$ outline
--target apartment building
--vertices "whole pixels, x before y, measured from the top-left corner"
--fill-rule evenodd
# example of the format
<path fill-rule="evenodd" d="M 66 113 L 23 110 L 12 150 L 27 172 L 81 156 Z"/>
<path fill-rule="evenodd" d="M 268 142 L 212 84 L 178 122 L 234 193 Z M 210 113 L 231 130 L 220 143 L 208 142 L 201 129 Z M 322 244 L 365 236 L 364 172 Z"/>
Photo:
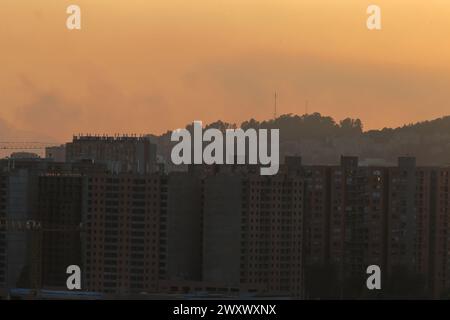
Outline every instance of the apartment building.
<path fill-rule="evenodd" d="M 105 136 L 80 135 L 73 137 L 73 141 L 66 144 L 66 162 L 71 162 L 88 159 L 92 160 L 97 163 L 101 163 L 106 164 L 109 170 L 116 173 L 131 173 L 148 174 L 156 171 L 156 145 L 150 142 L 149 137 L 139 136 Z"/>
<path fill-rule="evenodd" d="M 65 288 L 67 276 L 66 271 L 67 267 L 71 265 L 82 266 L 81 249 L 81 235 L 83 183 L 83 175 L 79 173 L 43 173 L 38 176 L 37 197 L 37 208 L 35 212 L 35 220 L 40 221 L 42 229 L 38 239 L 33 239 L 33 241 L 40 241 L 41 258 L 42 282 L 43 287 L 61 288 Z"/>
<path fill-rule="evenodd" d="M 210 282 L 221 282 L 228 286 L 253 286 L 274 294 L 287 294 L 298 297 L 302 295 L 303 267 L 303 221 L 304 185 L 301 176 L 282 174 L 271 177 L 260 176 L 256 168 L 243 167 L 235 169 L 228 167 L 222 171 L 207 177 L 205 181 L 203 240 L 203 280 Z"/>
<path fill-rule="evenodd" d="M 124 294 L 157 291 L 160 274 L 165 272 L 164 257 L 160 256 L 161 250 L 166 244 L 164 239 L 160 240 L 160 234 L 167 218 L 166 214 L 167 206 L 167 182 L 165 177 L 157 174 L 143 175 L 127 174 L 92 174 L 87 179 L 87 188 L 84 209 L 85 232 L 83 242 L 83 250 L 85 274 L 84 283 L 88 290 L 119 294 Z"/>

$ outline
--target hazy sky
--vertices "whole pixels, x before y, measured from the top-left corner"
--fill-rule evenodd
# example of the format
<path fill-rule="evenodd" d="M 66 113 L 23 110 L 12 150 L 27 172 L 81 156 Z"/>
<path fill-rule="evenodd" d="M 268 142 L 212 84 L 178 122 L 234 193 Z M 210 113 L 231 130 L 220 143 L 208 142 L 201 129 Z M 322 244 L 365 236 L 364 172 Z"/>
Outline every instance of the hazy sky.
<path fill-rule="evenodd" d="M 450 114 L 450 0 L 440 0 L 199 0 L 1 0 L 0 5 L 0 127 L 0 134 L 25 135 L 34 132 L 53 139 L 66 140 L 74 133 L 158 133 L 183 126 L 194 119 L 209 122 L 219 119 L 239 123 L 252 117 L 262 121 L 273 116 L 273 91 L 279 93 L 279 113 L 305 113 L 305 100 L 309 100 L 309 112 L 319 112 L 339 120 L 347 116 L 360 118 L 367 129 L 398 125 Z M 80 5 L 82 12 L 82 31 L 66 30 L 66 7 L 71 4 Z M 366 26 L 368 4 L 378 4 L 382 9 L 382 31 L 368 31 Z"/>

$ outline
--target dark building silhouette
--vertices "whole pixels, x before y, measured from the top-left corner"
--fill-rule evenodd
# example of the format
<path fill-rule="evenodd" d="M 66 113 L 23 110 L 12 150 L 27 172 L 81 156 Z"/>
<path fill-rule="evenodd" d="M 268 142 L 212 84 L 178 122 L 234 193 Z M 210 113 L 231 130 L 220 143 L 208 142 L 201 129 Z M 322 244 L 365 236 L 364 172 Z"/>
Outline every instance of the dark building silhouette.
<path fill-rule="evenodd" d="M 86 230 L 83 248 L 85 272 L 84 286 L 89 290 L 118 294 L 125 294 L 157 291 L 160 273 L 165 272 L 164 257 L 160 256 L 160 247 L 165 245 L 164 240 L 160 241 L 160 234 L 166 219 L 165 215 L 167 204 L 167 182 L 165 177 L 158 174 L 148 175 L 126 174 L 92 174 L 87 180 L 87 189 L 85 201 L 85 222 Z"/>
<path fill-rule="evenodd" d="M 105 167 L 88 162 L 67 164 L 41 159 L 10 159 L 0 161 L 1 174 L 2 204 L 3 221 L 4 225 L 0 227 L 0 232 L 4 235 L 3 260 L 6 280 L 3 286 L 9 288 L 19 287 L 35 289 L 36 286 L 50 288 L 66 288 L 66 268 L 72 264 L 81 264 L 80 237 L 81 211 L 82 205 L 83 175 L 87 172 L 103 172 Z M 25 225 L 31 221 L 41 224 L 38 232 L 33 231 Z"/>
<path fill-rule="evenodd" d="M 354 157 L 342 157 L 340 166 L 331 168 L 330 187 L 330 223 L 329 236 L 330 260 L 331 264 L 336 266 L 339 271 L 339 277 L 342 284 L 351 282 L 352 280 L 359 281 L 364 277 L 366 267 L 373 264 L 383 267 L 384 263 L 383 257 L 385 224 L 386 200 L 384 192 L 384 185 L 386 181 L 386 174 L 383 168 L 373 167 L 358 167 L 358 159 Z"/>
<path fill-rule="evenodd" d="M 166 221 L 162 221 L 160 236 L 164 241 L 165 245 L 160 248 L 166 260 L 166 267 L 163 278 L 171 280 L 181 280 L 200 281 L 202 278 L 201 265 L 202 267 L 203 229 L 203 182 L 200 176 L 190 172 L 180 172 L 168 174 L 167 191 L 167 208 L 166 217 L 162 217 Z"/>
<path fill-rule="evenodd" d="M 306 261 L 305 264 L 313 266 L 316 265 L 322 265 L 328 263 L 329 251 L 329 246 L 328 237 L 329 231 L 330 203 L 330 168 L 326 166 L 310 166 L 301 168 L 305 183 L 305 215 L 304 219 L 305 229 L 305 236 L 304 240 Z"/>
<path fill-rule="evenodd" d="M 431 198 L 431 168 L 415 167 L 414 159 L 410 158 L 399 158 L 399 165 L 395 168 L 389 168 L 389 199 L 387 233 L 387 268 L 388 276 L 396 277 L 399 272 L 419 275 L 428 278 L 429 269 L 431 260 L 430 251 L 430 236 Z M 424 289 L 429 290 L 428 284 L 424 284 Z"/>
<path fill-rule="evenodd" d="M 65 162 L 66 160 L 66 147 L 65 145 L 62 145 L 58 146 L 54 146 L 46 147 L 45 150 L 45 157 L 46 159 L 50 159 L 56 162 Z"/>
<path fill-rule="evenodd" d="M 151 143 L 148 137 L 122 136 L 101 136 L 81 135 L 79 136 L 74 136 L 72 142 L 66 144 L 66 161 L 70 162 L 88 159 L 93 160 L 94 162 L 106 164 L 108 168 L 111 172 L 122 173 L 132 173 L 147 174 L 156 171 L 156 145 Z"/>
<path fill-rule="evenodd" d="M 432 279 L 431 288 L 434 297 L 440 297 L 446 294 L 447 296 L 450 289 L 450 231 L 449 233 L 450 214 L 449 179 L 450 171 L 449 167 L 436 170 L 434 174 L 431 192 L 432 196 L 433 214 L 430 220 L 431 247 L 430 254 L 431 266 L 430 275 Z"/>
<path fill-rule="evenodd" d="M 0 163 L 4 174 L 4 178 L 3 182 L 6 189 L 4 200 L 4 216 L 3 225 L 0 229 L 4 230 L 5 240 L 5 254 L 4 258 L 5 278 L 4 286 L 7 288 L 13 288 L 23 283 L 30 285 L 30 269 L 33 262 L 31 258 L 31 251 L 32 241 L 31 234 L 24 229 L 24 222 L 32 218 L 36 207 L 37 175 L 37 171 L 26 165 L 35 162 L 26 160 L 22 164 L 22 160 L 13 160 Z M 38 276 L 41 276 L 40 271 Z"/>
<path fill-rule="evenodd" d="M 246 165 L 190 166 L 189 171 L 166 174 L 162 172 L 149 173 L 108 171 L 108 165 L 89 160 L 67 163 L 61 163 L 39 159 L 23 159 L 0 161 L 0 216 L 17 219 L 31 218 L 41 221 L 44 229 L 42 233 L 41 278 L 43 287 L 64 287 L 66 277 L 65 268 L 71 264 L 79 264 L 82 269 L 83 289 L 119 295 L 146 293 L 190 293 L 194 292 L 219 293 L 236 296 L 247 294 L 302 298 L 359 298 L 374 297 L 397 298 L 421 297 L 434 298 L 445 296 L 450 290 L 449 168 L 426 167 L 416 166 L 415 158 L 400 157 L 397 166 L 362 166 L 356 157 L 342 157 L 339 166 L 303 165 L 300 157 L 286 157 L 276 176 L 260 176 L 259 167 Z M 0 230 L 0 280 L 3 273 L 3 286 L 14 287 L 28 272 L 33 238 L 29 232 Z M 366 270 L 369 265 L 377 265 L 381 268 L 383 289 L 377 293 L 365 289 Z M 73 232 L 81 224 L 81 230 Z"/>
<path fill-rule="evenodd" d="M 37 207 L 35 219 L 40 222 L 43 230 L 41 236 L 41 244 L 42 256 L 41 260 L 42 266 L 42 284 L 44 287 L 65 288 L 67 276 L 66 271 L 67 267 L 71 265 L 76 265 L 81 266 L 81 245 L 80 230 L 82 214 L 83 176 L 78 173 L 49 173 L 39 175 L 38 179 L 37 194 Z"/>
<path fill-rule="evenodd" d="M 302 177 L 295 175 L 280 174 L 271 178 L 260 176 L 256 168 L 235 166 L 236 170 L 231 167 L 223 167 L 221 171 L 205 178 L 203 241 L 203 280 L 210 282 L 221 282 L 228 286 L 253 287 L 260 291 L 278 295 L 300 296 L 302 287 L 303 247 L 303 203 L 304 187 Z"/>
<path fill-rule="evenodd" d="M 7 272 L 6 265 L 6 244 L 7 246 L 6 237 L 6 232 L 0 229 L 0 288 L 5 287 L 6 283 L 6 270 Z M 0 219 L 6 218 L 7 193 L 7 174 L 0 172 Z"/>

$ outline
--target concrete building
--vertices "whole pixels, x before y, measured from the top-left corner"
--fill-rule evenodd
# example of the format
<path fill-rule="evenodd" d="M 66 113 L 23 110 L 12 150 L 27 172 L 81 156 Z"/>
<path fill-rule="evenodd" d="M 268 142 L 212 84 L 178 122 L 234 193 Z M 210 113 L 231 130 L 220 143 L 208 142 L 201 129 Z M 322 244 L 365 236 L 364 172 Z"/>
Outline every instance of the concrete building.
<path fill-rule="evenodd" d="M 331 168 L 330 193 L 330 222 L 329 237 L 330 263 L 338 268 L 341 284 L 348 283 L 354 279 L 361 279 L 365 277 L 367 266 L 375 264 L 381 267 L 385 266 L 384 255 L 386 200 L 385 188 L 387 176 L 383 167 L 359 167 L 357 157 L 341 157 L 341 166 Z"/>
<path fill-rule="evenodd" d="M 360 166 L 356 157 L 342 157 L 340 166 L 304 166 L 299 157 L 288 157 L 276 176 L 260 176 L 258 166 L 234 165 L 213 166 L 191 165 L 188 171 L 168 174 L 114 173 L 108 172 L 107 167 L 91 160 L 67 163 L 38 159 L 11 159 L 0 162 L 0 215 L 21 219 L 33 217 L 55 232 L 42 232 L 42 279 L 45 286 L 60 286 L 66 278 L 65 267 L 70 264 L 82 265 L 83 289 L 116 295 L 147 293 L 194 293 L 199 291 L 235 295 L 246 293 L 291 297 L 316 297 L 305 284 L 305 269 L 335 265 L 339 282 L 333 283 L 341 292 L 331 297 L 351 297 L 349 286 L 364 294 L 367 266 L 375 264 L 381 267 L 384 286 L 388 290 L 389 279 L 401 273 L 421 276 L 411 281 L 422 281 L 429 297 L 439 297 L 450 290 L 449 168 L 417 167 L 413 158 L 401 157 L 396 167 Z M 0 232 L 0 285 L 13 287 L 28 274 L 30 239 L 25 232 Z M 83 222 L 82 236 L 59 230 L 61 226 L 74 227 Z M 328 279 L 314 279 L 329 285 Z"/>
<path fill-rule="evenodd" d="M 38 154 L 29 152 L 12 152 L 10 156 L 11 159 L 38 159 L 40 158 Z"/>
<path fill-rule="evenodd" d="M 167 192 L 167 210 L 166 217 L 163 217 L 164 212 L 161 213 L 163 219 L 167 219 L 165 224 L 162 220 L 160 235 L 166 245 L 161 247 L 161 254 L 166 260 L 166 270 L 162 277 L 166 279 L 175 280 L 179 280 L 200 281 L 202 277 L 202 249 L 203 231 L 202 227 L 203 211 L 203 185 L 201 177 L 196 175 L 191 172 L 183 173 L 174 172 L 168 175 Z"/>
<path fill-rule="evenodd" d="M 56 146 L 46 147 L 45 150 L 45 157 L 46 159 L 50 159 L 56 162 L 65 162 L 66 160 L 66 149 L 65 145 L 59 145 L 61 146 Z"/>
<path fill-rule="evenodd" d="M 82 259 L 81 254 L 80 229 L 82 212 L 83 176 L 79 173 L 44 173 L 39 175 L 38 179 L 37 194 L 37 208 L 35 214 L 35 220 L 40 221 L 43 230 L 41 236 L 41 245 L 42 255 L 41 259 L 42 279 L 42 286 L 53 288 L 65 288 L 67 276 L 66 271 L 67 267 L 71 265 L 76 265 L 81 266 Z"/>
<path fill-rule="evenodd" d="M 6 234 L 5 230 L 0 230 L 0 288 L 4 288 L 6 285 L 6 274 L 7 270 L 6 265 L 7 261 L 6 260 Z M 0 219 L 6 218 L 7 194 L 8 190 L 7 188 L 8 180 L 8 175 L 0 171 Z"/>
<path fill-rule="evenodd" d="M 30 270 L 32 262 L 30 258 L 31 239 L 30 234 L 26 232 L 17 225 L 9 223 L 12 221 L 25 221 L 32 218 L 34 207 L 35 209 L 36 179 L 36 171 L 32 168 L 37 168 L 41 161 L 40 159 L 4 159 L 0 160 L 0 217 L 2 225 L 0 228 L 0 287 L 6 288 L 13 288 L 19 285 L 30 285 Z"/>
<path fill-rule="evenodd" d="M 79 136 L 74 136 L 72 142 L 66 144 L 66 161 L 70 162 L 88 159 L 92 160 L 97 163 L 105 163 L 110 171 L 116 173 L 132 173 L 147 174 L 156 171 L 156 145 L 151 143 L 148 137 L 122 136 L 85 136 L 81 135 Z"/>
<path fill-rule="evenodd" d="M 430 240 L 431 192 L 431 168 L 425 168 L 415 167 L 415 158 L 399 158 L 399 166 L 394 168 L 389 168 L 389 200 L 387 230 L 387 269 L 389 274 L 399 268 L 407 269 L 408 271 L 428 276 L 430 259 Z"/>
<path fill-rule="evenodd" d="M 35 171 L 24 169 L 19 169 L 10 172 L 9 178 L 7 214 L 7 219 L 19 220 L 23 221 L 29 219 L 33 216 L 34 205 L 35 203 L 36 180 Z M 27 273 L 35 262 L 31 260 L 30 250 L 32 238 L 29 233 L 23 232 L 23 230 L 12 230 L 7 233 L 7 243 L 8 277 L 7 286 L 10 288 L 17 287 L 19 282 L 27 282 L 25 279 L 29 276 Z M 28 284 L 30 280 L 28 277 Z"/>
<path fill-rule="evenodd" d="M 222 171 L 210 176 L 205 179 L 203 254 L 203 281 L 221 283 L 228 287 L 236 286 L 259 287 L 261 291 L 277 294 L 286 294 L 298 297 L 302 295 L 303 241 L 303 207 L 304 185 L 301 177 L 282 174 L 272 177 L 261 177 L 257 168 L 235 166 L 235 170 L 231 167 L 224 167 Z"/>
<path fill-rule="evenodd" d="M 328 239 L 329 233 L 330 205 L 330 168 L 326 166 L 307 166 L 303 168 L 303 176 L 305 183 L 305 217 L 304 221 L 305 227 L 304 247 L 305 260 L 305 264 L 311 266 L 326 265 L 329 261 L 329 243 Z"/>
<path fill-rule="evenodd" d="M 165 271 L 164 257 L 160 257 L 160 239 L 161 227 L 164 223 L 161 213 L 167 210 L 167 196 L 165 190 L 167 186 L 166 178 L 157 174 L 147 175 L 125 174 L 92 174 L 87 179 L 87 187 L 83 217 L 86 229 L 83 245 L 84 266 L 85 270 L 84 287 L 90 290 L 118 294 L 124 294 L 144 292 L 157 292 L 160 273 Z"/>
<path fill-rule="evenodd" d="M 430 272 L 431 282 L 430 286 L 434 298 L 447 297 L 450 290 L 450 234 L 449 230 L 450 222 L 450 198 L 449 194 L 450 186 L 449 182 L 450 168 L 440 168 L 434 171 L 431 189 L 432 201 L 432 215 L 430 221 L 430 232 L 431 236 L 430 241 L 430 253 L 431 259 Z"/>
<path fill-rule="evenodd" d="M 6 276 L 5 286 L 9 288 L 22 287 L 33 287 L 37 285 L 45 287 L 65 287 L 66 277 L 66 269 L 68 265 L 81 263 L 80 242 L 80 230 L 74 231 L 75 227 L 79 228 L 81 220 L 82 190 L 82 175 L 86 172 L 104 172 L 107 168 L 91 163 L 78 163 L 68 164 L 39 159 L 8 159 L 0 161 L 1 175 L 1 211 L 9 224 L 8 231 L 0 231 L 4 240 L 0 252 L 4 253 L 1 264 Z M 23 226 L 15 226 L 9 223 L 21 223 L 29 220 L 38 221 L 41 226 L 41 232 L 33 232 Z"/>
<path fill-rule="evenodd" d="M 241 251 L 243 239 L 242 240 L 241 224 L 243 219 L 242 212 L 242 202 L 243 198 L 242 177 L 232 173 L 223 172 L 206 178 L 205 183 L 203 233 L 203 280 L 208 282 L 223 283 L 227 286 L 239 286 L 240 282 L 241 266 Z"/>
<path fill-rule="evenodd" d="M 303 223 L 304 215 L 304 183 L 301 176 L 281 174 L 270 178 L 262 177 L 257 174 L 252 174 L 244 185 L 246 194 L 243 214 L 244 250 L 240 260 L 244 267 L 241 273 L 241 283 L 248 285 L 258 284 L 266 287 L 267 292 L 271 294 L 283 294 L 301 298 L 303 286 L 303 245 L 304 227 Z"/>

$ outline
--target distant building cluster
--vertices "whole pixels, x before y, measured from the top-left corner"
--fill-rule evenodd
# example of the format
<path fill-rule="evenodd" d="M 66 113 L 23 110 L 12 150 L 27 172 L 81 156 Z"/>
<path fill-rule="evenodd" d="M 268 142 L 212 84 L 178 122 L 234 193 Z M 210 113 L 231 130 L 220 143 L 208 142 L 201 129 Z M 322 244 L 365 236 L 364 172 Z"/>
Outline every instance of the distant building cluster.
<path fill-rule="evenodd" d="M 240 165 L 191 165 L 187 171 L 166 173 L 156 167 L 156 151 L 154 145 L 144 138 L 75 137 L 66 147 L 66 162 L 47 159 L 0 159 L 0 221 L 39 220 L 42 229 L 36 231 L 0 228 L 0 286 L 8 290 L 15 288 L 29 288 L 64 289 L 67 276 L 65 272 L 68 265 L 80 265 L 82 272 L 82 289 L 117 296 L 137 294 L 223 294 L 233 296 L 249 294 L 311 299 L 316 298 L 365 297 L 371 295 L 365 287 L 366 269 L 369 265 L 379 265 L 383 275 L 383 289 L 395 297 L 405 297 L 413 293 L 431 298 L 441 297 L 450 290 L 449 167 L 416 167 L 415 159 L 408 157 L 399 158 L 397 166 L 359 166 L 357 157 L 341 157 L 340 165 L 330 166 L 303 165 L 300 157 L 287 157 L 276 176 L 260 176 L 258 166 Z"/>
<path fill-rule="evenodd" d="M 148 138 L 144 136 L 137 137 L 135 136 L 102 136 L 80 135 L 74 137 L 72 142 L 66 144 L 65 151 L 66 161 L 70 162 L 87 159 L 100 163 L 104 163 L 111 172 L 119 173 L 120 172 L 131 172 L 141 174 L 146 174 L 155 171 L 156 167 L 156 145 L 152 144 Z"/>

